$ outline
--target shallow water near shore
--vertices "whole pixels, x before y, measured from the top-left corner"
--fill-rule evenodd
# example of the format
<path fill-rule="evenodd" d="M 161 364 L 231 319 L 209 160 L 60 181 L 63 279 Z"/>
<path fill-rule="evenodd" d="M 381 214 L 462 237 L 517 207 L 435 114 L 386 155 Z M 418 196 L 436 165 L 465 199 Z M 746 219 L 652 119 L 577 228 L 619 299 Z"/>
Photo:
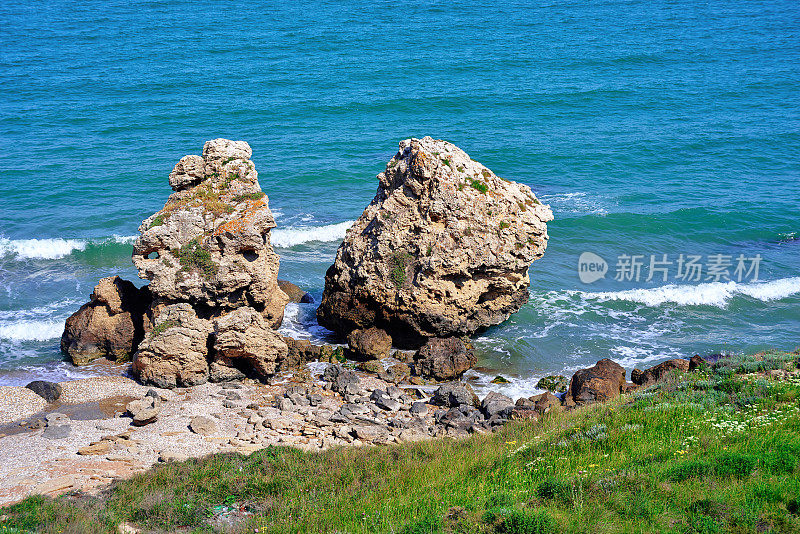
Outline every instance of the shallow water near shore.
<path fill-rule="evenodd" d="M 376 179 L 402 138 L 430 135 L 451 141 L 503 177 L 527 184 L 554 212 L 548 251 L 531 269 L 531 300 L 508 321 L 476 336 L 482 385 L 501 373 L 512 383 L 495 387 L 514 394 L 532 392 L 541 375 L 570 372 L 607 356 L 630 368 L 680 356 L 800 345 L 800 47 L 800 8 L 796 3 L 736 1 L 655 5 L 643 1 L 529 5 L 504 2 L 456 8 L 443 2 L 399 6 L 372 3 L 277 5 L 262 13 L 206 2 L 77 2 L 6 3 L 0 6 L 2 96 L 0 112 L 0 385 L 22 385 L 34 378 L 57 380 L 97 375 L 102 368 L 75 368 L 61 360 L 58 344 L 64 320 L 84 302 L 99 278 L 115 274 L 139 282 L 129 259 L 139 222 L 162 206 L 170 191 L 166 177 L 181 155 L 200 153 L 204 140 L 219 137 L 247 140 L 278 225 L 271 239 L 281 257 L 281 276 L 308 290 L 319 303 L 326 271 L 346 230 L 375 195 Z M 313 303 L 289 306 L 282 332 L 318 340 L 336 341 L 315 323 Z M 594 252 L 609 264 L 606 277 L 589 284 L 580 281 L 577 262 L 582 252 Z M 705 268 L 699 280 L 676 278 L 679 256 L 700 255 Z M 622 256 L 642 256 L 640 280 L 614 280 Z M 761 259 L 758 276 L 735 277 L 738 256 Z M 708 264 L 715 255 L 730 257 L 729 280 L 708 275 Z M 670 260 L 666 278 L 659 272 L 647 281 L 650 260 Z"/>

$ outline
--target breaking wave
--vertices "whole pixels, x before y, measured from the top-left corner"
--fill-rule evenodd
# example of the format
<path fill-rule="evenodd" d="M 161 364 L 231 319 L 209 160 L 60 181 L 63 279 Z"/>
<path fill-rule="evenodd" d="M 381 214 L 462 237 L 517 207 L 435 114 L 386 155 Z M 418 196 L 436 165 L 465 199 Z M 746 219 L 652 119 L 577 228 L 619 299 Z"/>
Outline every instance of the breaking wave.
<path fill-rule="evenodd" d="M 274 247 L 287 248 L 311 242 L 329 242 L 341 240 L 345 237 L 346 232 L 355 221 L 345 221 L 345 222 L 316 227 L 306 227 L 275 229 L 271 230 L 271 242 Z"/>
<path fill-rule="evenodd" d="M 14 257 L 20 259 L 58 259 L 74 253 L 86 250 L 87 246 L 101 246 L 113 244 L 128 244 L 133 242 L 137 236 L 115 236 L 107 238 L 87 239 L 46 238 L 42 239 L 16 239 L 0 238 L 0 257 Z"/>
<path fill-rule="evenodd" d="M 732 298 L 741 295 L 748 296 L 764 302 L 779 300 L 800 293 L 800 277 L 791 277 L 765 282 L 739 283 L 731 281 L 726 283 L 720 282 L 703 283 L 696 285 L 678 285 L 672 284 L 655 288 L 635 289 L 611 292 L 582 293 L 585 297 L 602 301 L 619 300 L 640 303 L 649 306 L 658 306 L 669 302 L 687 306 L 692 305 L 707 305 L 719 307 L 725 307 Z"/>

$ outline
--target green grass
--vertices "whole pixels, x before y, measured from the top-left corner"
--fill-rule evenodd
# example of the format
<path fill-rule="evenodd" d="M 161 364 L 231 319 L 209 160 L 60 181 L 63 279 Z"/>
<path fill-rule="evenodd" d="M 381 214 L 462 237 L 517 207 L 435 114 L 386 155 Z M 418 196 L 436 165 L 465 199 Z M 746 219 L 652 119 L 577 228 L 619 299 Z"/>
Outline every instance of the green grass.
<path fill-rule="evenodd" d="M 245 200 L 259 200 L 267 195 L 262 192 L 255 192 L 251 193 L 238 195 L 233 198 L 233 203 L 237 203 L 241 202 Z"/>
<path fill-rule="evenodd" d="M 159 335 L 168 329 L 178 325 L 177 321 L 170 320 L 166 320 L 156 325 L 151 329 L 149 333 L 151 337 L 155 337 L 155 336 Z"/>
<path fill-rule="evenodd" d="M 253 513 L 232 532 L 291 533 L 298 532 L 401 533 L 757 532 L 800 532 L 800 417 L 798 413 L 800 383 L 729 373 L 727 363 L 704 371 L 668 378 L 665 382 L 606 403 L 568 412 L 551 411 L 540 422 L 516 421 L 492 435 L 478 435 L 462 440 L 439 439 L 420 443 L 366 448 L 338 448 L 316 454 L 275 446 L 250 455 L 215 455 L 200 460 L 163 464 L 114 486 L 101 498 L 65 496 L 54 499 L 33 497 L 2 511 L 7 517 L 0 525 L 20 531 L 63 532 L 112 532 L 124 520 L 148 531 L 212 532 L 207 518 L 215 506 L 237 503 Z M 783 366 L 794 368 L 797 355 L 773 352 L 763 360 L 743 358 L 736 366 L 761 361 L 769 368 Z M 741 384 L 736 389 L 715 388 L 726 380 Z"/>
<path fill-rule="evenodd" d="M 177 251 L 176 254 L 180 263 L 185 271 L 197 270 L 207 279 L 212 277 L 217 274 L 218 266 L 212 260 L 210 252 L 200 244 L 198 237 L 181 246 Z"/>
<path fill-rule="evenodd" d="M 163 225 L 168 217 L 168 213 L 160 213 L 152 220 L 149 228 L 151 228 Z"/>
<path fill-rule="evenodd" d="M 475 179 L 472 179 L 470 184 L 473 188 L 477 190 L 483 194 L 487 193 L 489 189 L 488 185 Z"/>
<path fill-rule="evenodd" d="M 395 253 L 391 258 L 391 278 L 395 286 L 399 288 L 403 285 L 406 279 L 406 269 L 412 257 L 407 251 L 401 251 Z"/>

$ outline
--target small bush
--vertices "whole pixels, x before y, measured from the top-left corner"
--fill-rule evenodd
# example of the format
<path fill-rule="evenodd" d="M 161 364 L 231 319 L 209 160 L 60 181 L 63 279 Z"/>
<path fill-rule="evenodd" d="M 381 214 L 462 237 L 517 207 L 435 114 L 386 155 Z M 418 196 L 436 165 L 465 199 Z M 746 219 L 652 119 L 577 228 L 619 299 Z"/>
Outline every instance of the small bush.
<path fill-rule="evenodd" d="M 676 482 L 680 482 L 693 477 L 701 477 L 707 475 L 711 470 L 711 466 L 708 462 L 699 460 L 692 460 L 688 461 L 682 462 L 674 466 L 667 471 L 666 479 Z"/>
<path fill-rule="evenodd" d="M 503 510 L 498 515 L 503 519 L 495 528 L 497 532 L 512 534 L 549 534 L 555 531 L 557 527 L 555 519 L 545 510 L 533 511 Z"/>
<path fill-rule="evenodd" d="M 237 203 L 247 200 L 252 200 L 256 201 L 266 196 L 264 192 L 253 192 L 255 193 L 244 194 L 235 196 L 233 199 L 234 202 Z"/>
<path fill-rule="evenodd" d="M 218 267 L 212 260 L 210 252 L 200 244 L 196 237 L 184 245 L 176 252 L 180 263 L 183 267 L 184 272 L 193 269 L 197 269 L 207 278 L 213 277 L 217 273 Z"/>
<path fill-rule="evenodd" d="M 540 482 L 536 489 L 536 495 L 541 498 L 549 500 L 554 499 L 560 499 L 565 500 L 569 498 L 570 494 L 570 487 L 565 483 L 553 478 L 551 478 Z"/>
<path fill-rule="evenodd" d="M 765 454 L 762 460 L 765 468 L 770 472 L 776 474 L 789 474 L 793 472 L 797 463 L 797 458 L 794 452 L 787 448 L 782 448 L 775 451 Z"/>
<path fill-rule="evenodd" d="M 440 532 L 441 528 L 441 519 L 433 515 L 429 514 L 413 522 L 408 524 L 397 532 L 401 534 L 428 534 Z"/>
<path fill-rule="evenodd" d="M 163 225 L 166 219 L 167 215 L 162 213 L 162 214 L 157 215 L 152 221 L 149 228 L 152 228 Z"/>
<path fill-rule="evenodd" d="M 391 259 L 391 277 L 393 282 L 396 287 L 400 287 L 404 284 L 406 277 L 406 269 L 411 258 L 411 256 L 408 252 L 402 251 L 394 254 Z"/>
<path fill-rule="evenodd" d="M 484 194 L 486 194 L 487 193 L 489 189 L 488 185 L 485 184 L 477 180 L 473 179 L 470 184 L 473 188 Z"/>
<path fill-rule="evenodd" d="M 150 334 L 153 337 L 159 335 L 168 329 L 173 327 L 178 326 L 178 322 L 173 320 L 166 320 L 156 325 L 151 329 Z"/>
<path fill-rule="evenodd" d="M 716 457 L 714 470 L 717 475 L 723 477 L 728 477 L 732 476 L 741 477 L 749 476 L 755 468 L 757 464 L 757 457 L 739 453 L 727 453 Z"/>
<path fill-rule="evenodd" d="M 499 226 L 501 230 L 504 229 L 511 227 L 509 226 L 511 225 L 507 222 L 506 221 L 502 221 Z"/>
<path fill-rule="evenodd" d="M 492 509 L 509 507 L 513 506 L 514 502 L 513 498 L 510 494 L 504 493 L 494 493 L 487 498 L 486 505 L 487 509 Z"/>

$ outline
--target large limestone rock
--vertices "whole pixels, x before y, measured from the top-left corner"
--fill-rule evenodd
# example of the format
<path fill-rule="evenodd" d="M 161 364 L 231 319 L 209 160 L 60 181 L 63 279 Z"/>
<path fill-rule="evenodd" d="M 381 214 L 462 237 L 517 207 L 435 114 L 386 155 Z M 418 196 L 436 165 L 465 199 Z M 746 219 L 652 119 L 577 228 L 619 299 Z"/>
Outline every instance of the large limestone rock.
<path fill-rule="evenodd" d="M 98 358 L 105 357 L 114 360 L 131 358 L 144 334 L 147 321 L 146 314 L 151 299 L 148 288 L 138 289 L 129 281 L 114 276 L 101 279 L 90 297 L 90 301 L 68 318 L 61 339 L 61 350 L 70 357 L 75 365 L 85 365 Z"/>
<path fill-rule="evenodd" d="M 276 226 L 265 195 L 260 189 L 255 168 L 250 159 L 251 151 L 248 143 L 216 139 L 205 144 L 202 157 L 189 155 L 181 159 L 170 175 L 170 184 L 175 191 L 161 210 L 144 220 L 139 229 L 140 235 L 134 244 L 133 261 L 141 277 L 150 281 L 149 287 L 154 299 L 169 302 L 188 302 L 196 306 L 225 309 L 249 306 L 262 313 L 272 327 L 280 326 L 288 296 L 278 287 L 277 278 L 279 259 L 270 246 L 270 230 Z"/>
<path fill-rule="evenodd" d="M 398 152 L 379 176 L 376 197 L 348 232 L 326 277 L 323 298 L 317 313 L 320 324 L 343 335 L 354 329 L 375 326 L 385 330 L 401 345 L 418 346 L 427 338 L 471 334 L 482 328 L 503 322 L 528 299 L 529 265 L 544 253 L 548 238 L 546 222 L 553 218 L 550 208 L 541 204 L 527 186 L 502 179 L 451 143 L 426 137 L 401 141 Z"/>
<path fill-rule="evenodd" d="M 153 298 L 150 313 L 156 324 L 142 342 L 134 358 L 134 370 L 144 382 L 163 387 L 189 386 L 211 380 L 221 381 L 241 378 L 252 371 L 263 377 L 273 374 L 288 354 L 286 343 L 273 329 L 280 325 L 288 296 L 280 289 L 277 279 L 279 261 L 270 244 L 270 230 L 276 226 L 265 195 L 260 189 L 250 147 L 246 142 L 217 139 L 205 143 L 202 156 L 186 156 L 179 161 L 168 178 L 174 192 L 163 208 L 141 223 L 132 258 L 141 277 L 150 281 L 149 290 Z"/>

